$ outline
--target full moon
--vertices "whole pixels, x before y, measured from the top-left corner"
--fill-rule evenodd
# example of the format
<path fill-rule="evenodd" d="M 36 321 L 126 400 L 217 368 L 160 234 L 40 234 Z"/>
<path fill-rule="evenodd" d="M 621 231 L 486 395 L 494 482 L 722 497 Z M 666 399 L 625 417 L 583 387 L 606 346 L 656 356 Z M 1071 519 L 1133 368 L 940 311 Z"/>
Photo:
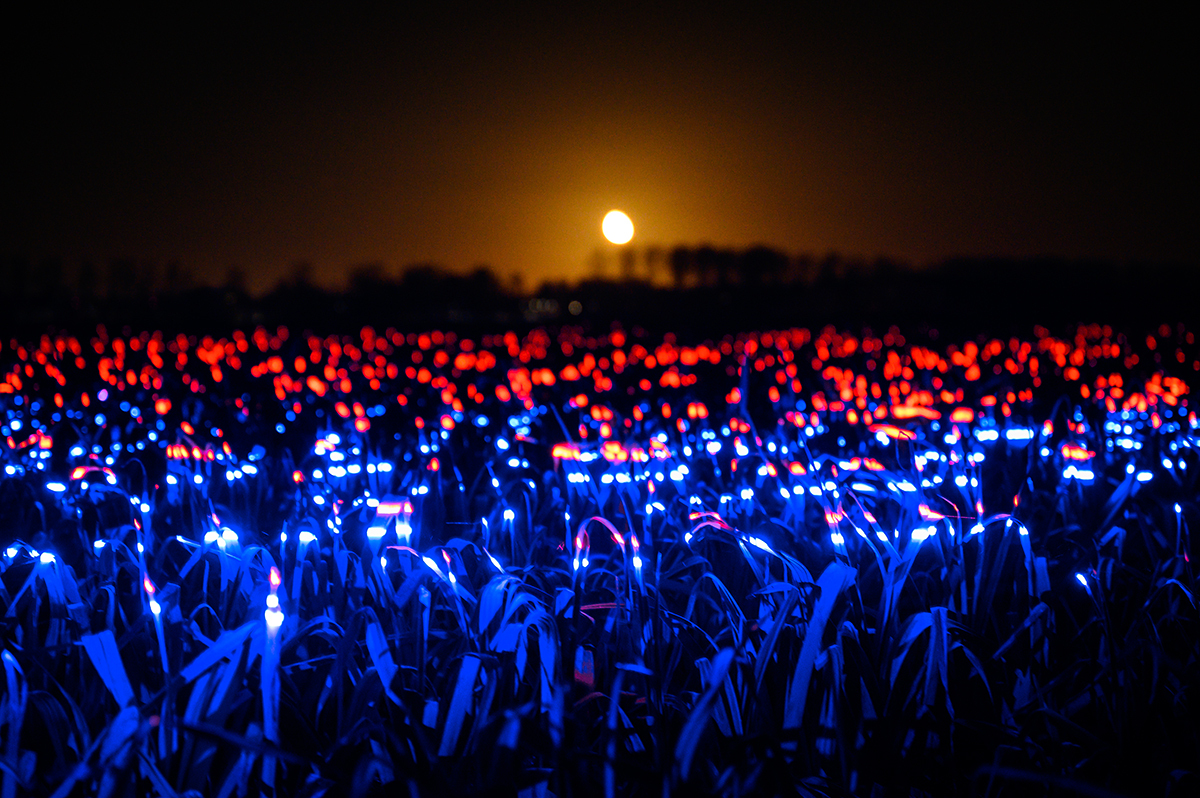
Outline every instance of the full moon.
<path fill-rule="evenodd" d="M 627 243 L 633 238 L 634 228 L 631 219 L 624 213 L 618 210 L 612 210 L 605 215 L 602 224 L 602 231 L 607 240 L 614 244 L 622 245 Z"/>

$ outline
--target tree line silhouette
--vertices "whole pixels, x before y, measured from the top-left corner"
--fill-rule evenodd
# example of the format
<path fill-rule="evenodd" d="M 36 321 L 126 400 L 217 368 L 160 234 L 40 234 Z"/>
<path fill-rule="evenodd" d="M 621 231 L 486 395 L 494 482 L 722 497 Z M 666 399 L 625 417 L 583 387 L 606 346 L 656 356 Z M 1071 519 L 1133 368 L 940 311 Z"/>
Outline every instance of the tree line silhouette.
<path fill-rule="evenodd" d="M 653 246 L 644 249 L 624 248 L 616 254 L 620 278 L 624 281 L 644 280 L 656 284 L 667 283 L 678 289 L 738 285 L 755 285 L 803 280 L 811 273 L 815 262 L 812 257 L 791 258 L 780 251 L 763 246 L 758 246 L 743 250 L 723 249 L 705 245 L 696 248 L 680 246 L 670 249 Z M 602 249 L 592 257 L 593 277 L 605 277 L 608 273 L 606 257 Z"/>
<path fill-rule="evenodd" d="M 314 283 L 312 266 L 299 262 L 265 295 L 251 296 L 245 270 L 230 269 L 219 284 L 201 281 L 186 266 L 116 259 L 101 267 L 87 261 L 69 265 L 60 259 L 11 258 L 0 264 L 0 296 L 7 311 L 0 326 L 29 329 L 119 321 L 150 326 L 193 327 L 286 323 L 333 328 L 355 323 L 479 325 L 604 321 L 617 320 L 684 329 L 827 323 L 907 323 L 915 327 L 989 325 L 992 329 L 1061 321 L 1194 321 L 1197 315 L 1200 275 L 1198 264 L 1122 263 L 1057 259 L 958 258 L 920 267 L 885 258 L 870 260 L 833 254 L 792 256 L 764 245 L 740 250 L 707 246 L 652 247 L 597 250 L 582 283 L 548 282 L 529 292 L 516 277 L 505 281 L 486 265 L 461 273 L 428 263 L 390 270 L 382 263 L 360 264 L 345 270 L 344 288 L 330 289 Z"/>

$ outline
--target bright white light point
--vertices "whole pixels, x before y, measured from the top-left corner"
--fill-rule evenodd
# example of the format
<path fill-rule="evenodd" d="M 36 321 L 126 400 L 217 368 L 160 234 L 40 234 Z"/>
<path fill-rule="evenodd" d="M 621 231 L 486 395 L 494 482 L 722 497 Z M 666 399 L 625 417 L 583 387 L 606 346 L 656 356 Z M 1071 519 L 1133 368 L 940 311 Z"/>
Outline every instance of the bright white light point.
<path fill-rule="evenodd" d="M 634 228 L 631 219 L 624 213 L 618 210 L 613 210 L 605 215 L 602 224 L 602 230 L 605 238 L 613 244 L 622 245 L 627 243 L 633 238 Z"/>

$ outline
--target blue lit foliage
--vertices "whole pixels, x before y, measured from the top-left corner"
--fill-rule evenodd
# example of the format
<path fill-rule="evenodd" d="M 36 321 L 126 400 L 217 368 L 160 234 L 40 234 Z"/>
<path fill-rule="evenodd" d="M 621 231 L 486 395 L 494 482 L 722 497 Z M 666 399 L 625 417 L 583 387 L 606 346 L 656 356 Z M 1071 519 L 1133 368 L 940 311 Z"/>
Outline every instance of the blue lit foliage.
<path fill-rule="evenodd" d="M 1197 622 L 1190 527 L 1197 511 L 1196 417 L 1183 379 L 1137 367 L 1127 342 L 1097 327 L 1064 342 L 1050 336 L 934 349 L 911 345 L 895 330 L 883 337 L 797 330 L 746 335 L 695 345 L 566 330 L 460 340 L 451 332 L 293 338 L 283 329 L 222 337 L 49 338 L 4 350 L 2 544 L 4 792 L 94 791 L 107 785 L 220 794 L 397 786 L 424 794 L 484 792 L 500 783 L 575 792 L 696 791 L 735 793 L 962 791 L 1004 749 L 1011 770 L 1054 774 L 1058 784 L 1127 783 L 1121 761 L 1141 761 L 1139 776 L 1164 782 L 1198 740 L 1195 713 L 1179 712 L 1196 688 Z M 1158 340 L 1192 346 L 1182 330 L 1159 331 Z"/>

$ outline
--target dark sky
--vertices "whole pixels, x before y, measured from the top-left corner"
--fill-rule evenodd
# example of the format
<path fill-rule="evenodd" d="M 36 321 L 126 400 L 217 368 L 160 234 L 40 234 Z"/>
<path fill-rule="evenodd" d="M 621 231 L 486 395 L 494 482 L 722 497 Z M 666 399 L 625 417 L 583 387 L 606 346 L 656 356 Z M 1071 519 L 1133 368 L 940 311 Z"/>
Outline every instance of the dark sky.
<path fill-rule="evenodd" d="M 794 252 L 884 255 L 922 263 L 954 255 L 1057 256 L 1196 261 L 1196 132 L 1183 122 L 1196 102 L 1196 53 L 1186 19 L 1131 11 L 1049 16 L 994 8 L 990 16 L 754 11 L 607 5 L 582 11 L 551 4 L 514 8 L 408 14 L 289 11 L 278 16 L 80 16 L 65 12 L 10 20 L 4 31 L 5 128 L 16 133 L 6 170 L 3 254 L 178 261 L 213 281 L 239 265 L 257 290 L 268 288 L 304 259 L 323 282 L 338 283 L 352 264 L 375 261 L 394 267 L 425 260 L 462 270 L 484 262 L 533 286 L 545 279 L 583 277 L 589 255 L 603 244 L 599 220 L 610 207 L 627 211 L 638 229 L 635 244 L 744 246 L 760 242 Z"/>

